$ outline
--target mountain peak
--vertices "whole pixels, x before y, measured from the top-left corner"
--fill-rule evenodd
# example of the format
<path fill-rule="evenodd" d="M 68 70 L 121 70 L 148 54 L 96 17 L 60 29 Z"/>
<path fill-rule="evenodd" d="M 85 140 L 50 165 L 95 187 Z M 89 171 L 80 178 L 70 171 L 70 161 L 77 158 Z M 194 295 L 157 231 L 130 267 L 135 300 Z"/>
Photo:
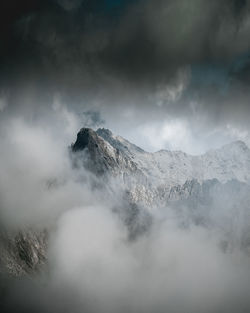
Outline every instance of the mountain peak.
<path fill-rule="evenodd" d="M 113 135 L 113 134 L 109 129 L 103 128 L 98 128 L 96 132 L 97 134 L 103 137 L 112 137 Z"/>
<path fill-rule="evenodd" d="M 96 141 L 97 137 L 97 135 L 95 131 L 93 129 L 89 128 L 83 128 L 78 132 L 76 141 L 72 146 L 72 150 L 75 152 L 84 150 L 85 148 L 89 146 L 90 141 Z"/>

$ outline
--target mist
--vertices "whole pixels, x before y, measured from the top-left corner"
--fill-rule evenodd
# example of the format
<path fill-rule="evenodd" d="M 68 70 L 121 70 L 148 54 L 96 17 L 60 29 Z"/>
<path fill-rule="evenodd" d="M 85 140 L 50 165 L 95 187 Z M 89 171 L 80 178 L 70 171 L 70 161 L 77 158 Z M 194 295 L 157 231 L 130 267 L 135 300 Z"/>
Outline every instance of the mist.
<path fill-rule="evenodd" d="M 25 0 L 23 5 L 14 0 L 10 1 L 2 1 L 2 19 L 0 63 L 0 110 L 11 114 L 25 116 L 32 121 L 50 109 L 56 95 L 80 117 L 85 112 L 94 111 L 99 113 L 106 126 L 147 150 L 153 151 L 164 148 L 182 150 L 188 153 L 198 154 L 238 139 L 249 142 L 249 41 L 249 0 L 224 0 L 220 1 L 190 0 L 188 4 L 182 0 L 175 1 L 149 0 L 144 1 L 130 0 L 116 2 L 111 0 L 57 1 Z M 153 133 L 161 133 L 155 145 Z M 145 129 L 152 129 L 151 137 Z M 176 140 L 170 133 L 175 132 Z"/>
<path fill-rule="evenodd" d="M 0 5 L 0 287 L 0 312 L 7 312 L 134 313 L 170 312 L 177 313 L 250 313 L 250 194 L 249 179 L 250 159 L 249 94 L 250 68 L 250 0 L 118 0 L 1 0 Z M 81 128 L 93 129 L 90 145 L 79 151 L 73 151 L 74 143 Z M 98 135 L 96 130 L 103 127 L 112 131 L 111 143 Z M 201 176 L 195 179 L 201 165 L 205 164 Z M 208 161 L 202 164 L 196 155 Z"/>
<path fill-rule="evenodd" d="M 237 200 L 246 199 L 247 187 L 242 188 L 242 192 L 233 194 L 228 186 L 224 191 L 214 192 L 212 204 L 207 210 L 183 203 L 156 208 L 142 207 L 150 218 L 151 222 L 145 217 L 135 221 L 134 230 L 145 224 L 144 230 L 131 238 L 125 212 L 129 211 L 129 204 L 124 198 L 124 183 L 117 178 L 98 178 L 81 165 L 86 156 L 82 153 L 76 157 L 80 161 L 77 167 L 73 166 L 69 148 L 79 126 L 77 116 L 57 103 L 52 121 L 33 124 L 23 118 L 17 119 L 9 118 L 1 127 L 1 201 L 1 227 L 9 232 L 24 228 L 39 229 L 46 227 L 49 231 L 47 263 L 44 270 L 30 277 L 26 275 L 17 279 L 10 278 L 2 271 L 1 304 L 5 312 L 69 312 L 185 312 L 246 312 L 250 308 L 249 297 L 249 251 L 240 245 L 239 241 L 248 224 L 246 217 L 248 210 Z M 238 204 L 236 211 L 243 217 L 236 220 L 232 210 L 233 203 Z M 202 217 L 206 222 L 197 224 L 197 216 Z"/>

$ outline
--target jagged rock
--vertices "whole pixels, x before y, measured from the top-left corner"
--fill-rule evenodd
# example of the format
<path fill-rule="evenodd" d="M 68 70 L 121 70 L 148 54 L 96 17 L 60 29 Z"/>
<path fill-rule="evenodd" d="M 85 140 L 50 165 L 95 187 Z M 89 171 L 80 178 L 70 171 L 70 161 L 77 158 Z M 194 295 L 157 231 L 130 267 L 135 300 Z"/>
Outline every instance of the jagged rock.
<path fill-rule="evenodd" d="M 142 202 L 147 205 L 151 206 L 156 205 L 160 202 L 165 204 L 169 199 L 178 198 L 182 197 L 178 190 L 179 186 L 185 186 L 181 193 L 189 191 L 185 187 L 186 182 L 193 182 L 192 184 L 188 183 L 186 187 L 200 183 L 207 180 L 211 180 L 215 179 L 222 183 L 235 179 L 241 182 L 250 182 L 250 149 L 241 141 L 237 141 L 231 144 L 226 145 L 219 149 L 210 151 L 200 156 L 195 156 L 189 155 L 180 151 L 170 151 L 162 150 L 155 153 L 149 153 L 145 151 L 121 137 L 113 135 L 111 131 L 103 128 L 96 131 L 84 128 L 78 133 L 76 142 L 72 146 L 72 152 L 85 151 L 89 156 L 88 161 L 84 165 L 97 174 L 106 174 L 120 177 L 122 182 L 129 193 L 132 201 L 136 203 Z M 86 156 L 82 159 L 86 160 Z"/>
<path fill-rule="evenodd" d="M 124 190 L 124 200 L 127 205 L 115 208 L 117 212 L 128 228 L 131 240 L 135 238 L 149 228 L 152 222 L 151 212 L 154 208 L 170 206 L 178 212 L 185 215 L 184 223 L 190 222 L 209 227 L 215 227 L 223 229 L 225 237 L 221 244 L 222 249 L 226 251 L 232 246 L 232 242 L 237 238 L 239 246 L 249 250 L 250 244 L 250 218 L 249 214 L 250 192 L 250 150 L 243 142 L 238 141 L 216 150 L 212 150 L 200 156 L 192 156 L 180 151 L 168 151 L 162 150 L 155 153 L 148 153 L 120 136 L 116 136 L 109 130 L 101 128 L 96 131 L 89 128 L 83 128 L 77 135 L 76 141 L 71 147 L 71 156 L 75 166 L 83 166 L 106 184 L 110 184 L 107 178 L 112 177 Z M 46 262 L 47 256 L 47 245 L 48 235 L 47 231 L 37 231 L 30 229 L 23 229 L 18 232 L 0 232 L 0 269 L 16 276 L 40 270 Z M 227 225 L 220 225 L 220 218 L 216 220 L 217 225 L 212 225 L 213 220 L 211 216 L 216 209 L 221 215 L 226 214 L 222 207 L 226 202 L 227 208 L 234 213 L 229 216 L 239 215 L 238 219 L 242 225 L 238 227 L 230 218 Z M 54 185 L 54 181 L 48 183 L 49 188 Z"/>
<path fill-rule="evenodd" d="M 72 146 L 72 151 L 76 153 L 85 152 L 85 157 L 88 161 L 86 165 L 88 169 L 92 171 L 96 174 L 105 174 L 108 170 L 114 174 L 123 170 L 127 170 L 129 171 L 135 169 L 133 161 L 129 160 L 126 156 L 122 155 L 120 149 L 116 147 L 109 144 L 109 142 L 104 140 L 104 139 L 91 129 L 87 128 L 83 128 L 77 135 L 77 140 Z"/>
<path fill-rule="evenodd" d="M 45 264 L 47 259 L 47 251 L 48 233 L 46 230 L 38 231 L 29 229 L 27 230 L 23 230 L 10 232 L 1 232 L 0 237 L 0 248 L 1 252 L 0 257 L 0 271 L 6 271 L 10 274 L 14 276 L 18 276 L 36 271 L 41 270 Z"/>

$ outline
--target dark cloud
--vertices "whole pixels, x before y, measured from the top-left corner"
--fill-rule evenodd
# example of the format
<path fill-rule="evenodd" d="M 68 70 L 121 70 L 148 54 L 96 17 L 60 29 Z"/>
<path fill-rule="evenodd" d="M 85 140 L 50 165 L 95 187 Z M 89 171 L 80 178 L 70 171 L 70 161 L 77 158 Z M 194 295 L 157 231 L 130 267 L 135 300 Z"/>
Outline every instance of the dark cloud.
<path fill-rule="evenodd" d="M 100 112 L 94 111 L 88 110 L 90 111 L 87 111 L 83 112 L 82 117 L 82 123 L 84 127 L 93 128 L 97 128 L 104 125 L 105 123 L 105 122 L 102 118 Z"/>
<path fill-rule="evenodd" d="M 250 2 L 246 0 L 225 0 L 219 1 L 187 0 L 148 0 L 144 1 L 134 0 L 116 2 L 105 0 L 76 0 L 14 1 L 3 1 L 1 13 L 2 21 L 0 63 L 0 88 L 4 98 L 1 102 L 8 112 L 28 115 L 30 119 L 40 114 L 41 107 L 51 108 L 55 94 L 60 94 L 61 100 L 78 114 L 89 110 L 99 112 L 107 122 L 107 126 L 118 129 L 132 127 L 142 122 L 173 117 L 189 119 L 197 129 L 202 125 L 210 128 L 230 122 L 247 125 L 247 117 L 250 112 L 247 87 L 249 76 L 248 63 L 245 58 L 250 49 Z"/>
<path fill-rule="evenodd" d="M 3 59 L 9 71 L 9 65 L 13 71 L 12 78 L 19 79 L 23 78 L 24 70 L 26 78 L 41 80 L 60 88 L 60 86 L 79 89 L 107 80 L 107 75 L 141 84 L 146 80 L 150 84 L 168 79 L 173 76 L 177 68 L 190 64 L 217 59 L 221 61 L 228 57 L 234 56 L 249 48 L 248 32 L 247 25 L 249 16 L 247 10 L 249 4 L 245 1 L 236 2 L 228 0 L 216 1 L 192 0 L 188 2 L 182 0 L 176 1 L 169 0 L 143 1 L 130 1 L 128 7 L 118 10 L 114 10 L 108 6 L 108 2 L 102 1 L 98 5 L 94 2 L 78 0 L 72 1 L 57 1 L 36 1 L 32 5 L 26 0 L 26 6 L 13 3 L 13 9 L 7 8 L 9 19 L 6 23 L 12 27 L 4 34 L 9 38 L 8 47 Z M 27 70 L 31 77 L 27 76 Z"/>

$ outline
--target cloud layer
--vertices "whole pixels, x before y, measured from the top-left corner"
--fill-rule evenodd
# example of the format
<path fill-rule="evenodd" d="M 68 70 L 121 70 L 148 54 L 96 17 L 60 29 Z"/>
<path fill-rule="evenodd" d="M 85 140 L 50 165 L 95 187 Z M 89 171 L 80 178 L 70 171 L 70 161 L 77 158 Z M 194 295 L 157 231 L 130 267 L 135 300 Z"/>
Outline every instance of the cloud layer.
<path fill-rule="evenodd" d="M 22 227 L 50 227 L 50 234 L 48 260 L 48 270 L 30 279 L 8 280 L 1 280 L 4 284 L 4 297 L 0 299 L 6 312 L 15 312 L 18 307 L 19 312 L 60 312 L 64 310 L 74 312 L 153 312 L 202 312 L 206 313 L 223 312 L 247 312 L 250 306 L 248 293 L 249 287 L 249 256 L 238 243 L 238 236 L 243 228 L 242 219 L 244 211 L 237 199 L 238 192 L 234 194 L 229 191 L 220 194 L 219 201 L 214 195 L 214 206 L 204 215 L 209 217 L 210 225 L 195 224 L 190 217 L 190 210 L 182 205 L 180 209 L 168 206 L 153 212 L 146 208 L 152 215 L 152 223 L 146 232 L 131 240 L 122 215 L 117 214 L 115 209 L 126 210 L 128 205 L 122 197 L 122 186 L 116 181 L 114 186 L 105 182 L 106 187 L 114 188 L 112 195 L 102 186 L 101 181 L 96 181 L 94 177 L 83 169 L 74 170 L 71 166 L 65 141 L 71 142 L 71 133 L 78 122 L 76 117 L 64 107 L 55 102 L 54 108 L 55 114 L 44 128 L 45 122 L 33 124 L 24 120 L 7 120 L 2 127 L 0 142 L 3 149 L 0 165 L 1 219 L 2 227 L 6 227 L 10 230 Z M 227 235 L 230 241 L 231 249 L 221 249 L 221 243 Z M 228 203 L 236 203 L 239 207 L 239 211 L 232 211 Z M 202 216 L 203 212 L 198 206 L 194 213 Z"/>
<path fill-rule="evenodd" d="M 10 6 L 7 1 L 3 1 L 1 42 L 0 111 L 27 117 L 34 120 L 45 111 L 50 110 L 56 96 L 77 114 L 92 111 L 100 113 L 100 119 L 105 120 L 108 127 L 142 145 L 139 132 L 132 137 L 128 129 L 139 127 L 144 128 L 160 123 L 176 122 L 193 125 L 188 131 L 195 137 L 190 141 L 195 142 L 196 134 L 202 134 L 206 138 L 210 137 L 211 130 L 218 130 L 217 135 L 220 144 L 230 141 L 230 134 L 223 136 L 229 125 L 239 133 L 249 133 L 249 93 L 248 89 L 249 75 L 249 1 L 245 0 L 238 1 L 230 0 L 217 1 L 193 0 L 187 2 L 183 0 L 174 1 L 170 0 L 122 1 L 115 4 L 111 1 L 37 1 L 32 4 L 28 0 L 25 6 L 14 5 Z M 162 142 L 162 148 L 174 145 L 173 142 Z M 192 144 L 185 151 L 201 151 L 200 147 L 192 149 Z M 154 148 L 147 142 L 144 147 L 151 150 Z M 203 150 L 214 146 L 211 141 Z"/>

